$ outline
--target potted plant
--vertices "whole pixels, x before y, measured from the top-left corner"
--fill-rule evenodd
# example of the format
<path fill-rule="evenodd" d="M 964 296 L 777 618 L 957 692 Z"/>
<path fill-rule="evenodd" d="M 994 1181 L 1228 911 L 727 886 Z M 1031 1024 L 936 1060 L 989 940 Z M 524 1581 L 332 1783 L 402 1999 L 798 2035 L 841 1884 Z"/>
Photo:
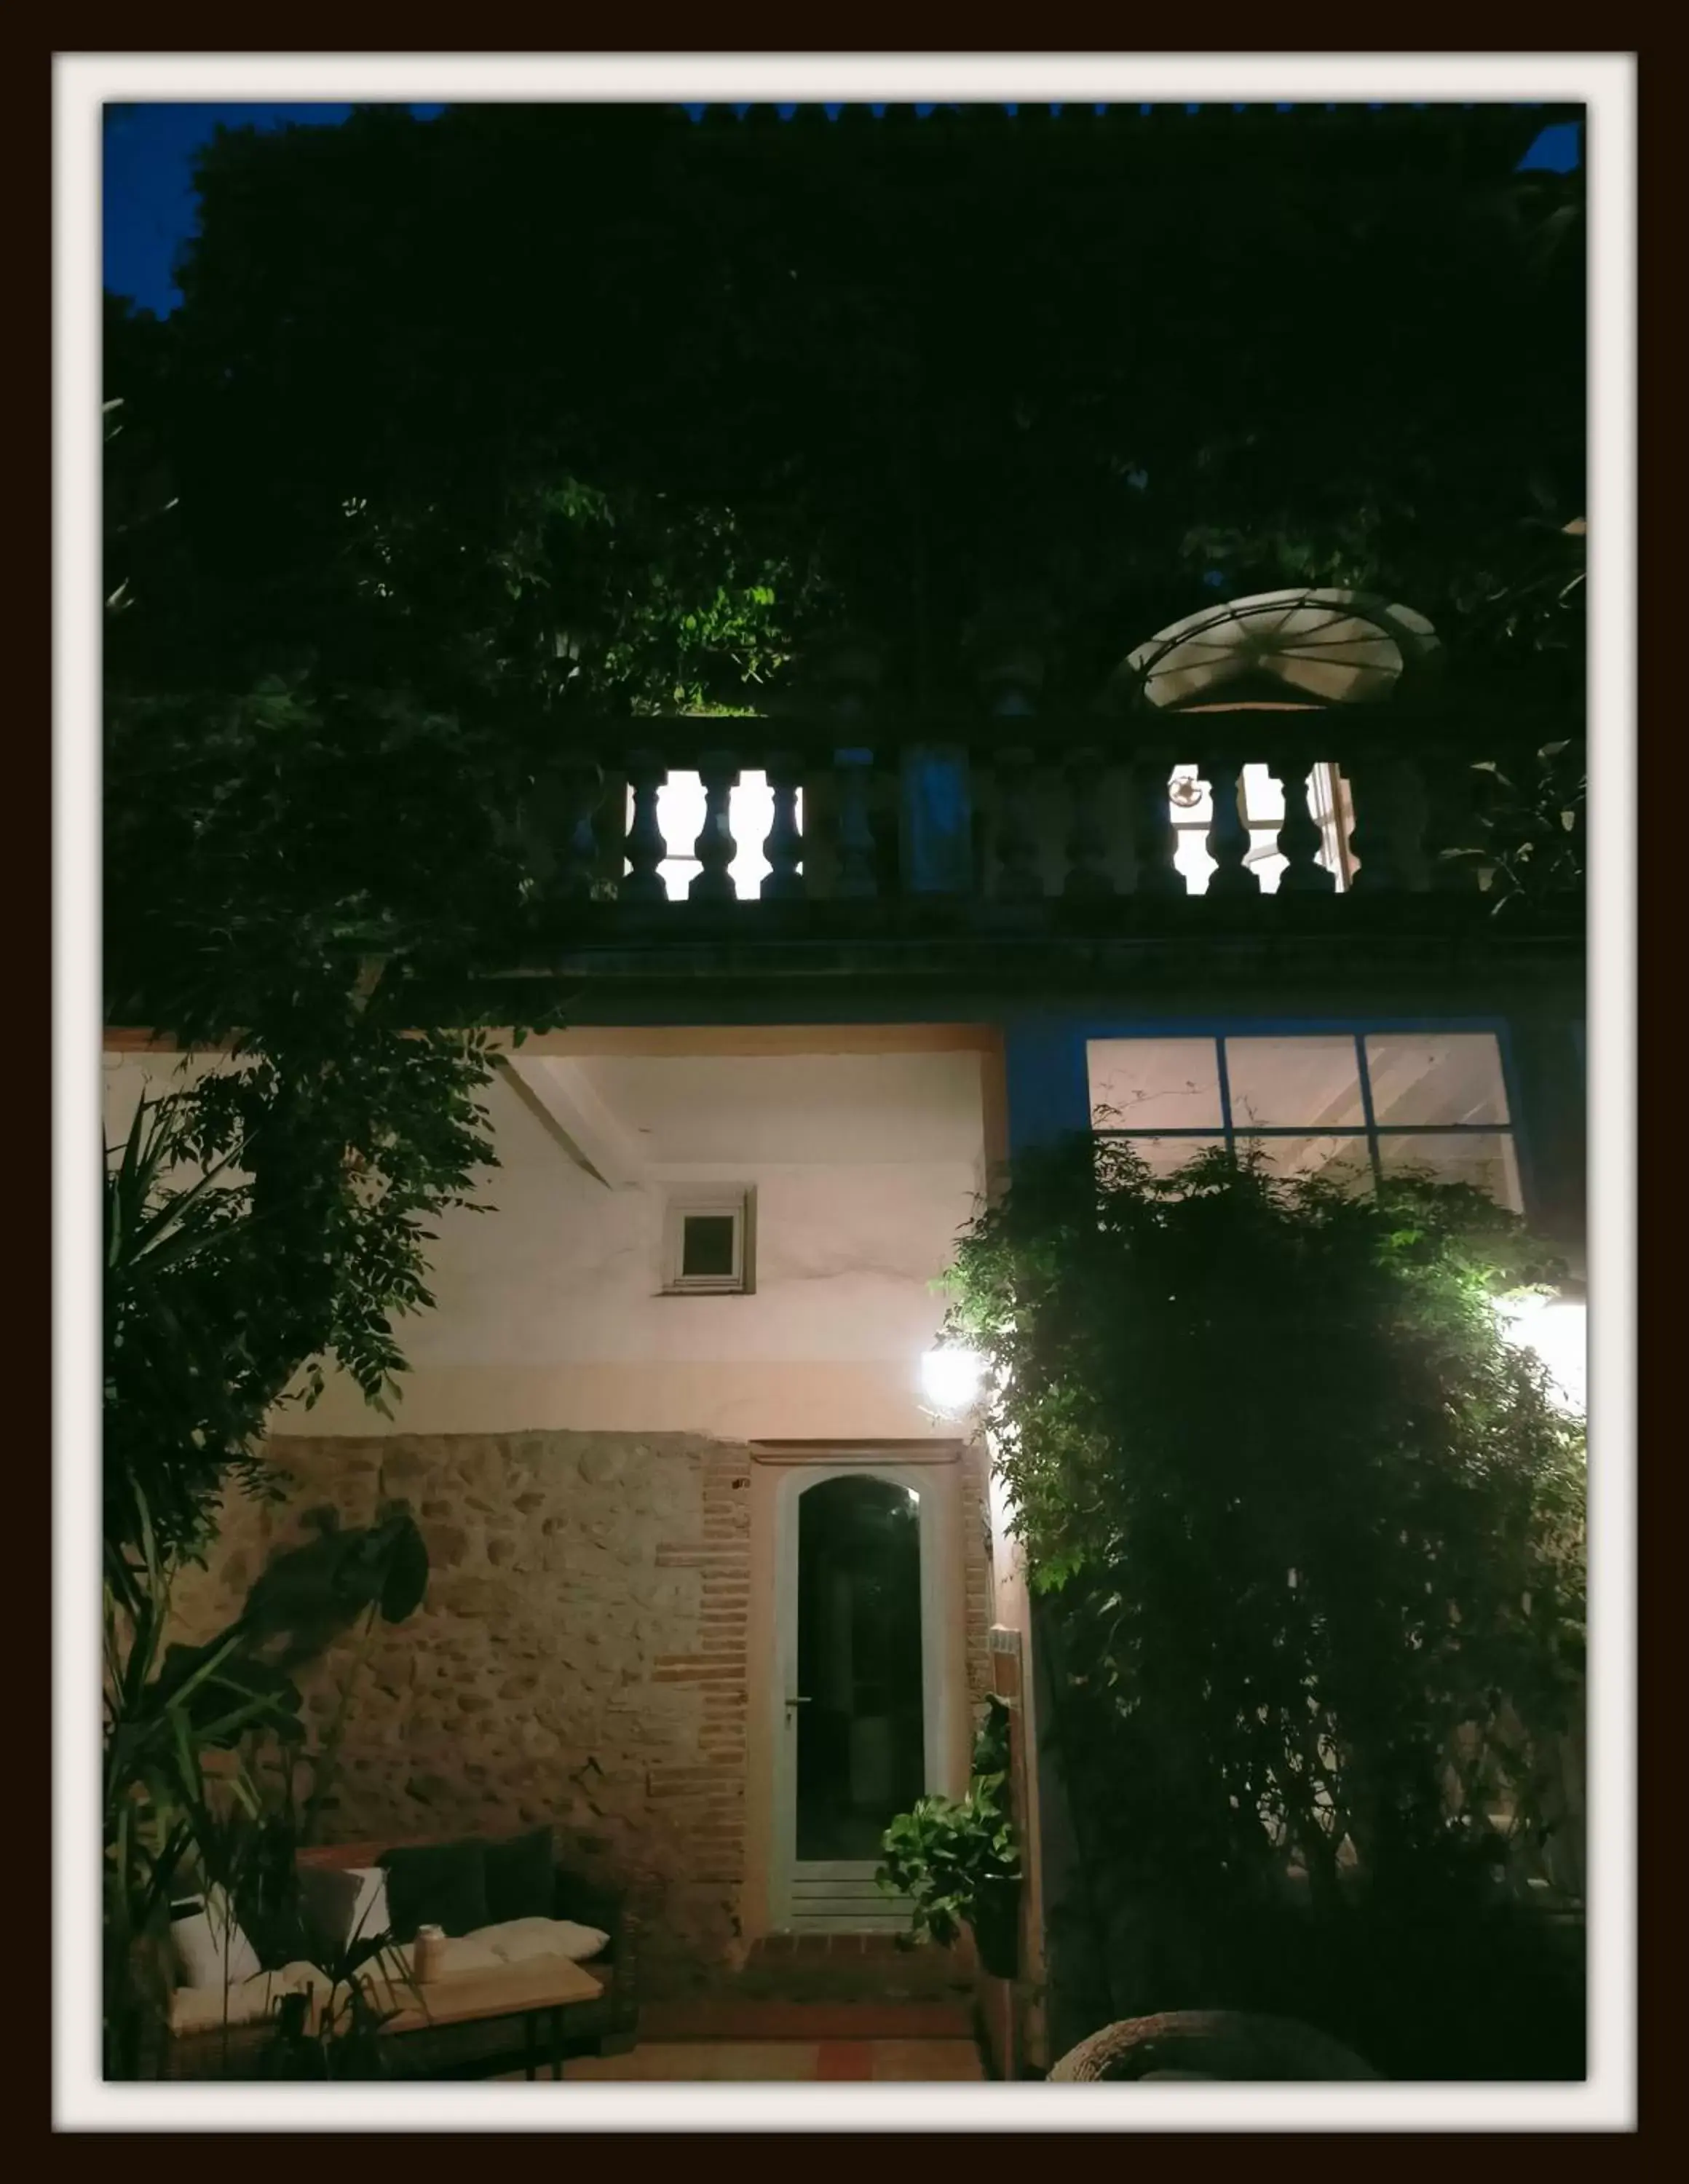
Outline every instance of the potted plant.
<path fill-rule="evenodd" d="M 967 1794 L 961 1799 L 928 1796 L 894 1819 L 882 1839 L 883 1862 L 875 1877 L 882 1891 L 910 1900 L 912 1920 L 905 1947 L 929 1939 L 948 1947 L 966 1925 L 972 1930 L 981 1964 L 993 1977 L 1012 1978 L 1017 1969 L 1021 1865 L 1013 1825 L 1003 1801 L 1008 1761 L 1007 1707 L 994 1696 L 975 1747 L 973 1773 Z"/>
<path fill-rule="evenodd" d="M 387 2000 L 404 1991 L 421 2003 L 422 1997 L 389 1931 L 365 1936 L 356 1935 L 342 1945 L 315 1945 L 310 1958 L 326 1982 L 326 1997 L 314 2012 L 311 1995 L 302 1992 L 284 1997 L 277 2014 L 276 2037 L 264 2064 L 267 2075 L 288 2081 L 376 2081 L 395 2075 L 393 2050 L 378 2036 L 402 2006 L 382 2007 L 382 1991 L 366 1974 L 372 1964 L 385 1984 Z"/>

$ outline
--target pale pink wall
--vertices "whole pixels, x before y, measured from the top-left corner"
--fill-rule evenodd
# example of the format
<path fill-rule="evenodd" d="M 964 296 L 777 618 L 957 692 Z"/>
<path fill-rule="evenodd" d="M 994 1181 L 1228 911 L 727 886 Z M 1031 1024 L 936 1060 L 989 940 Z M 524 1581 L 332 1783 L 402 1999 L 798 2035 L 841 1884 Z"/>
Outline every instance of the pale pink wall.
<path fill-rule="evenodd" d="M 984 1175 L 984 1095 L 978 1052 L 655 1057 L 630 1090 L 654 1121 L 642 1179 L 611 1190 L 576 1164 L 508 1083 L 496 1081 L 487 1095 L 499 1161 L 479 1193 L 494 1212 L 443 1216 L 431 1273 L 437 1309 L 397 1324 L 410 1365 L 391 1427 L 366 1408 L 354 1387 L 335 1378 L 315 1410 L 287 1415 L 289 1434 L 516 1432 L 544 1429 L 703 1433 L 722 1438 L 926 1438 L 935 1430 L 922 1407 L 918 1361 L 934 1338 L 945 1306 L 933 1290 L 974 1206 Z M 756 1290 L 750 1296 L 661 1295 L 665 1196 L 671 1185 L 743 1183 L 756 1191 Z M 142 1089 L 167 1086 L 174 1061 L 130 1055 L 108 1058 L 107 1135 L 120 1134 Z M 623 1085 L 627 1066 L 618 1057 L 605 1064 L 610 1089 Z"/>

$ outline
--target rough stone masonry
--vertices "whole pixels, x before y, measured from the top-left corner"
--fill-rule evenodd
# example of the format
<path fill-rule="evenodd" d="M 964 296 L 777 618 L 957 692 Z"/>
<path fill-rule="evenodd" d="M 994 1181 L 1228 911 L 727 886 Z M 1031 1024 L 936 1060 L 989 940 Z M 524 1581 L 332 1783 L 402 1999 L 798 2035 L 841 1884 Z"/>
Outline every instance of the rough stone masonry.
<path fill-rule="evenodd" d="M 211 1570 L 187 1572 L 178 1590 L 178 1636 L 198 1643 L 233 1618 L 269 1557 L 314 1538 L 326 1524 L 366 1525 L 391 1502 L 405 1502 L 420 1522 L 432 1563 L 424 1605 L 401 1626 L 375 1623 L 366 1655 L 358 1632 L 344 1635 L 299 1676 L 311 1720 L 326 1730 L 354 1680 L 324 1840 L 406 1841 L 554 1826 L 560 1854 L 590 1877 L 627 1892 L 644 1915 L 643 1956 L 656 1977 L 736 1958 L 744 1871 L 750 1459 L 746 1448 L 699 1436 L 551 1430 L 497 1435 L 276 1437 L 264 1452 L 289 1487 L 280 1505 L 231 1496 Z M 963 1477 L 967 1684 L 977 1702 L 988 1685 L 989 1578 L 983 1479 L 970 1465 Z"/>
<path fill-rule="evenodd" d="M 744 1865 L 750 1462 L 745 1449 L 694 1436 L 549 1431 L 515 1435 L 275 1439 L 265 1453 L 291 1487 L 279 1507 L 231 1497 L 212 1570 L 186 1574 L 178 1595 L 179 1635 L 197 1642 L 233 1617 L 270 1555 L 309 1540 L 326 1523 L 370 1524 L 385 1502 L 406 1501 L 421 1524 L 432 1564 L 424 1606 L 400 1627 L 376 1624 L 349 1705 L 326 1838 L 415 1840 L 554 1825 L 561 1850 L 588 1874 L 629 1892 L 644 1913 L 647 1958 L 694 1965 L 733 1956 Z M 308 1711 L 320 1730 L 332 1721 L 361 1648 L 352 1633 L 302 1674 Z"/>

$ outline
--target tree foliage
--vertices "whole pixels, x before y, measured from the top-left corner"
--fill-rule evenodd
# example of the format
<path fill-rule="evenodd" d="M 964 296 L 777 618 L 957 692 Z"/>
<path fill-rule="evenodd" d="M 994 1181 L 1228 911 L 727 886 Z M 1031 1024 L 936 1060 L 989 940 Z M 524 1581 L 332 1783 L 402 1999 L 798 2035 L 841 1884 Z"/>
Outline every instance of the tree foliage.
<path fill-rule="evenodd" d="M 984 1353 L 995 1379 L 986 1417 L 1035 1586 L 1050 1597 L 1065 1664 L 1061 1731 L 1098 1855 L 1208 1924 L 1277 1899 L 1288 1864 L 1306 1871 L 1316 1906 L 1335 1911 L 1352 1860 L 1356 1886 L 1376 1902 L 1406 1901 L 1490 1857 L 1491 1812 L 1511 1804 L 1521 1830 L 1544 1822 L 1536 1793 L 1545 1740 L 1564 1726 L 1583 1662 L 1583 1435 L 1530 1353 L 1502 1339 L 1490 1300 L 1551 1271 L 1516 1220 L 1476 1192 L 1408 1179 L 1362 1198 L 1314 1179 L 1276 1179 L 1257 1157 L 1204 1154 L 1174 1178 L 1155 1178 L 1123 1144 L 1085 1139 L 1018 1162 L 1010 1190 L 963 1240 L 951 1329 Z"/>
<path fill-rule="evenodd" d="M 278 1403 L 315 1401 L 331 1362 L 347 1372 L 372 1405 L 387 1409 L 404 1365 L 393 1321 L 426 1308 L 431 1221 L 450 1206 L 471 1206 L 475 1170 L 491 1157 L 473 1093 L 488 1070 L 475 1035 L 390 1034 L 380 1045 L 366 1038 L 335 1061 L 320 1036 L 310 1064 L 293 1072 L 287 1050 L 242 1050 L 231 1064 L 137 1109 L 127 1139 L 109 1158 L 106 1192 L 104 1446 L 104 1540 L 114 1574 L 138 1550 L 144 1511 L 165 1562 L 203 1551 L 226 1485 L 265 1491 L 260 1439 Z"/>
<path fill-rule="evenodd" d="M 1502 654 L 1570 635 L 1548 564 L 1580 551 L 1564 526 L 1583 514 L 1581 180 L 1512 171 L 1542 117 L 1502 109 L 1296 114 L 972 114 L 688 121 L 674 109 L 506 106 L 454 109 L 432 121 L 367 109 L 342 128 L 221 132 L 200 161 L 201 231 L 182 261 L 183 308 L 129 353 L 150 377 L 194 550 L 203 619 L 221 655 L 295 644 L 380 682 L 401 674 L 443 706 L 493 682 L 532 703 L 557 691 L 559 630 L 571 695 L 644 705 L 740 703 L 769 687 L 800 637 L 842 617 L 874 626 L 924 691 L 942 688 L 979 621 L 1006 613 L 1045 625 L 1058 675 L 1085 695 L 1137 640 L 1213 594 L 1302 581 L 1375 585 L 1408 597 L 1454 637 Z"/>
<path fill-rule="evenodd" d="M 202 1645 L 170 1643 L 173 1585 L 181 1558 L 160 1543 L 138 1490 L 131 1506 L 135 1546 L 108 1556 L 103 1602 L 103 1928 L 104 1956 L 103 2049 L 109 2077 L 144 2076 L 149 2045 L 164 2036 L 174 1977 L 170 1932 L 172 1905 L 189 1895 L 234 1905 L 240 1925 L 257 1936 L 269 1969 L 303 1953 L 295 1852 L 310 1834 L 332 1782 L 338 1740 L 360 1662 L 355 1659 L 343 1685 L 339 1716 L 326 1737 L 311 1738 L 293 1673 L 338 1639 L 359 1617 L 403 1622 L 421 1605 L 429 1574 L 426 1546 L 409 1511 L 394 1504 L 372 1525 L 335 1533 L 274 1561 L 253 1586 L 237 1618 Z M 302 1767 L 312 1786 L 302 1812 L 295 1778 Z"/>

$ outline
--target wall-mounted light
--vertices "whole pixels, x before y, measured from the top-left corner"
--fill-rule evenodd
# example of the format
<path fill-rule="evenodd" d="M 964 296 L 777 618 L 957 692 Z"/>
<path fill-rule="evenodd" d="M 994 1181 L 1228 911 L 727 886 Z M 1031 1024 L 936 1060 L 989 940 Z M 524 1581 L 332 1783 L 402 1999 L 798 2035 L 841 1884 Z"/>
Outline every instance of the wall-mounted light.
<path fill-rule="evenodd" d="M 1505 1340 L 1533 1351 L 1546 1368 L 1555 1389 L 1569 1407 L 1582 1414 L 1586 1409 L 1587 1306 L 1580 1288 L 1569 1285 L 1558 1292 L 1539 1292 L 1497 1298 L 1493 1306 Z"/>
<path fill-rule="evenodd" d="M 977 1352 L 961 1346 L 940 1346 L 927 1351 L 921 1359 L 922 1390 L 934 1410 L 946 1418 L 958 1418 L 972 1409 L 978 1399 L 984 1385 L 986 1361 Z"/>

